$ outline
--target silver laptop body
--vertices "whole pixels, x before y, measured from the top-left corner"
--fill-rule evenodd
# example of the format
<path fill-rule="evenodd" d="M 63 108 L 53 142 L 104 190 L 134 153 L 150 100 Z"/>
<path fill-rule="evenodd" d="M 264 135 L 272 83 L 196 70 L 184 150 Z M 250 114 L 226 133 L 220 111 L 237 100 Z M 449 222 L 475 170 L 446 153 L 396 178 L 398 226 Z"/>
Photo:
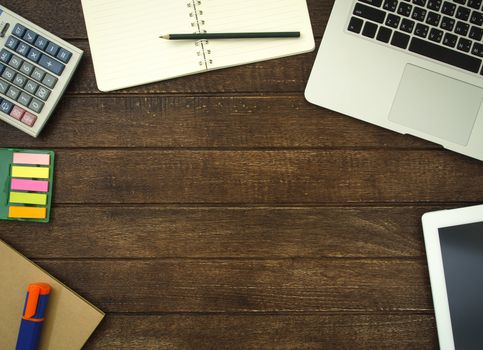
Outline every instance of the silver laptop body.
<path fill-rule="evenodd" d="M 312 103 L 400 133 L 413 135 L 441 145 L 446 148 L 483 161 L 483 60 L 482 41 L 479 35 L 482 29 L 479 14 L 483 13 L 483 4 L 477 0 L 460 0 L 454 1 L 432 0 L 336 0 L 305 93 L 306 99 Z"/>

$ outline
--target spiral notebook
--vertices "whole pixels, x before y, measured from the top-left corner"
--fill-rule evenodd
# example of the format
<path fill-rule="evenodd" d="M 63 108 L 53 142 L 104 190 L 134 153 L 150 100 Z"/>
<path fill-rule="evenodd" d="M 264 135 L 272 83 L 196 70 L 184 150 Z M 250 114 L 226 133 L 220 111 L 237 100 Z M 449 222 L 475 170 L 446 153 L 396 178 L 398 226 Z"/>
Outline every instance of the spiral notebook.
<path fill-rule="evenodd" d="M 299 54 L 312 51 L 315 46 L 313 34 L 306 0 L 136 0 L 82 0 L 82 4 L 95 71 L 98 88 L 102 91 L 110 91 L 207 71 Z M 195 41 L 171 41 L 159 39 L 159 35 L 175 33 L 230 32 L 264 32 L 266 31 L 301 31 L 301 38 L 293 39 L 251 39 Z"/>

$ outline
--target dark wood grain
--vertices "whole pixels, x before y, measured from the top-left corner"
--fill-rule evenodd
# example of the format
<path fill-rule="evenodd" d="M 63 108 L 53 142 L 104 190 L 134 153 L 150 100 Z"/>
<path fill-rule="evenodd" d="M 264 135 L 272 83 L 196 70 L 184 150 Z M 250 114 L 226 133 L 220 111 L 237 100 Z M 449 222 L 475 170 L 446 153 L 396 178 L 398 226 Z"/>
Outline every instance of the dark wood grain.
<path fill-rule="evenodd" d="M 390 132 L 309 104 L 302 95 L 317 52 L 211 72 L 104 94 L 97 89 L 80 1 L 59 0 L 6 1 L 2 4 L 85 50 L 85 56 L 66 94 L 40 138 L 33 139 L 7 125 L 0 125 L 0 147 L 55 149 L 57 157 L 52 223 L 46 225 L 12 222 L 0 222 L 0 237 L 109 313 L 86 349 L 434 349 L 438 346 L 419 215 L 427 211 L 483 202 L 483 163 L 444 150 L 428 142 Z M 334 1 L 307 0 L 318 46 Z"/>
<path fill-rule="evenodd" d="M 85 349 L 127 349 L 131 350 L 144 349 L 225 349 L 229 350 L 246 349 L 299 349 L 349 349 L 371 350 L 376 349 L 438 349 L 433 317 L 428 315 L 257 315 L 170 315 L 141 317 L 137 316 L 115 316 L 109 316 Z"/>
<path fill-rule="evenodd" d="M 39 264 L 107 312 L 134 312 L 139 313 L 162 312 L 351 312 L 387 312 L 404 311 L 409 312 L 432 311 L 432 304 L 427 269 L 423 259 L 292 259 L 156 259 L 126 260 L 113 259 L 89 260 L 39 260 Z"/>
<path fill-rule="evenodd" d="M 269 96 L 209 97 L 171 96 L 162 98 L 148 95 L 127 97 L 81 97 L 75 95 L 66 97 L 61 103 L 46 129 L 37 140 L 33 141 L 30 137 L 4 123 L 0 124 L 0 140 L 11 147 L 21 147 L 28 143 L 34 147 L 61 148 L 72 147 L 80 148 L 91 147 L 116 147 L 199 148 L 209 148 L 214 149 L 225 148 L 242 149 L 265 148 L 346 148 L 351 147 L 436 149 L 441 147 L 412 137 L 405 136 L 322 109 L 310 104 L 301 96 Z"/>
<path fill-rule="evenodd" d="M 263 258 L 386 257 L 424 257 L 420 217 L 425 212 L 441 208 L 429 207 L 413 207 L 393 208 L 387 207 L 359 208 L 178 208 L 140 207 L 99 207 L 70 206 L 54 208 L 55 218 L 47 230 L 40 225 L 10 222 L 2 238 L 33 258 L 205 258 Z M 43 237 L 35 245 L 29 244 L 39 236 Z M 90 228 L 84 228 L 87 221 Z"/>
<path fill-rule="evenodd" d="M 190 151 L 185 150 L 169 151 L 147 150 L 62 150 L 57 153 L 58 164 L 55 191 L 55 203 L 200 203 L 284 204 L 293 203 L 381 203 L 451 201 L 470 201 L 475 202 L 483 200 L 483 163 L 445 151 L 337 151 Z"/>

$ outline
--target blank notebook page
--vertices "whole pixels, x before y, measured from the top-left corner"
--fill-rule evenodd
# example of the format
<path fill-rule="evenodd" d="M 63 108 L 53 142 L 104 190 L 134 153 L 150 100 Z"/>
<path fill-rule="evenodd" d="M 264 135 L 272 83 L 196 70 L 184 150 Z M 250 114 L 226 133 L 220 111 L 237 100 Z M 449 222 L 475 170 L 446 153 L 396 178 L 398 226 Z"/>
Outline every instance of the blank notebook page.
<path fill-rule="evenodd" d="M 193 19 L 189 16 L 192 10 L 187 7 L 187 1 L 170 0 L 82 0 L 82 4 L 87 27 L 98 87 L 103 91 L 110 91 L 153 82 L 206 70 L 205 65 L 200 65 L 200 60 L 198 56 L 199 49 L 193 41 L 176 42 L 159 39 L 160 35 L 173 32 L 190 33 L 194 31 L 192 25 Z"/>
<path fill-rule="evenodd" d="M 205 50 L 210 50 L 209 56 L 213 63 L 208 66 L 213 69 L 221 68 L 276 58 L 312 51 L 315 44 L 306 0 L 251 0 L 237 1 L 215 0 L 202 0 L 201 7 L 203 12 L 202 17 L 205 21 L 204 28 L 207 32 L 238 32 L 297 31 L 301 32 L 301 38 L 271 39 L 212 40 L 205 46 Z"/>

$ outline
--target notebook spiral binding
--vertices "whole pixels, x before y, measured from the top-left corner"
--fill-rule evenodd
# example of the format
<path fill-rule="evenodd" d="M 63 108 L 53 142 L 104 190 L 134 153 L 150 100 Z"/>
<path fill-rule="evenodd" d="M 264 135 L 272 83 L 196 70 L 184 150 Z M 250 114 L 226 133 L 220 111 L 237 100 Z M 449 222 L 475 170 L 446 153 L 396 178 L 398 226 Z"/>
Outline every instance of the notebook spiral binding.
<path fill-rule="evenodd" d="M 204 13 L 202 7 L 202 0 L 191 0 L 186 4 L 190 11 L 189 15 L 191 19 L 191 26 L 195 33 L 205 33 L 207 32 L 206 28 L 205 30 L 206 22 L 204 18 Z M 213 64 L 212 51 L 209 47 L 209 40 L 198 40 L 194 45 L 201 50 L 197 51 L 197 56 L 200 58 L 199 65 L 203 66 L 207 69 Z"/>

